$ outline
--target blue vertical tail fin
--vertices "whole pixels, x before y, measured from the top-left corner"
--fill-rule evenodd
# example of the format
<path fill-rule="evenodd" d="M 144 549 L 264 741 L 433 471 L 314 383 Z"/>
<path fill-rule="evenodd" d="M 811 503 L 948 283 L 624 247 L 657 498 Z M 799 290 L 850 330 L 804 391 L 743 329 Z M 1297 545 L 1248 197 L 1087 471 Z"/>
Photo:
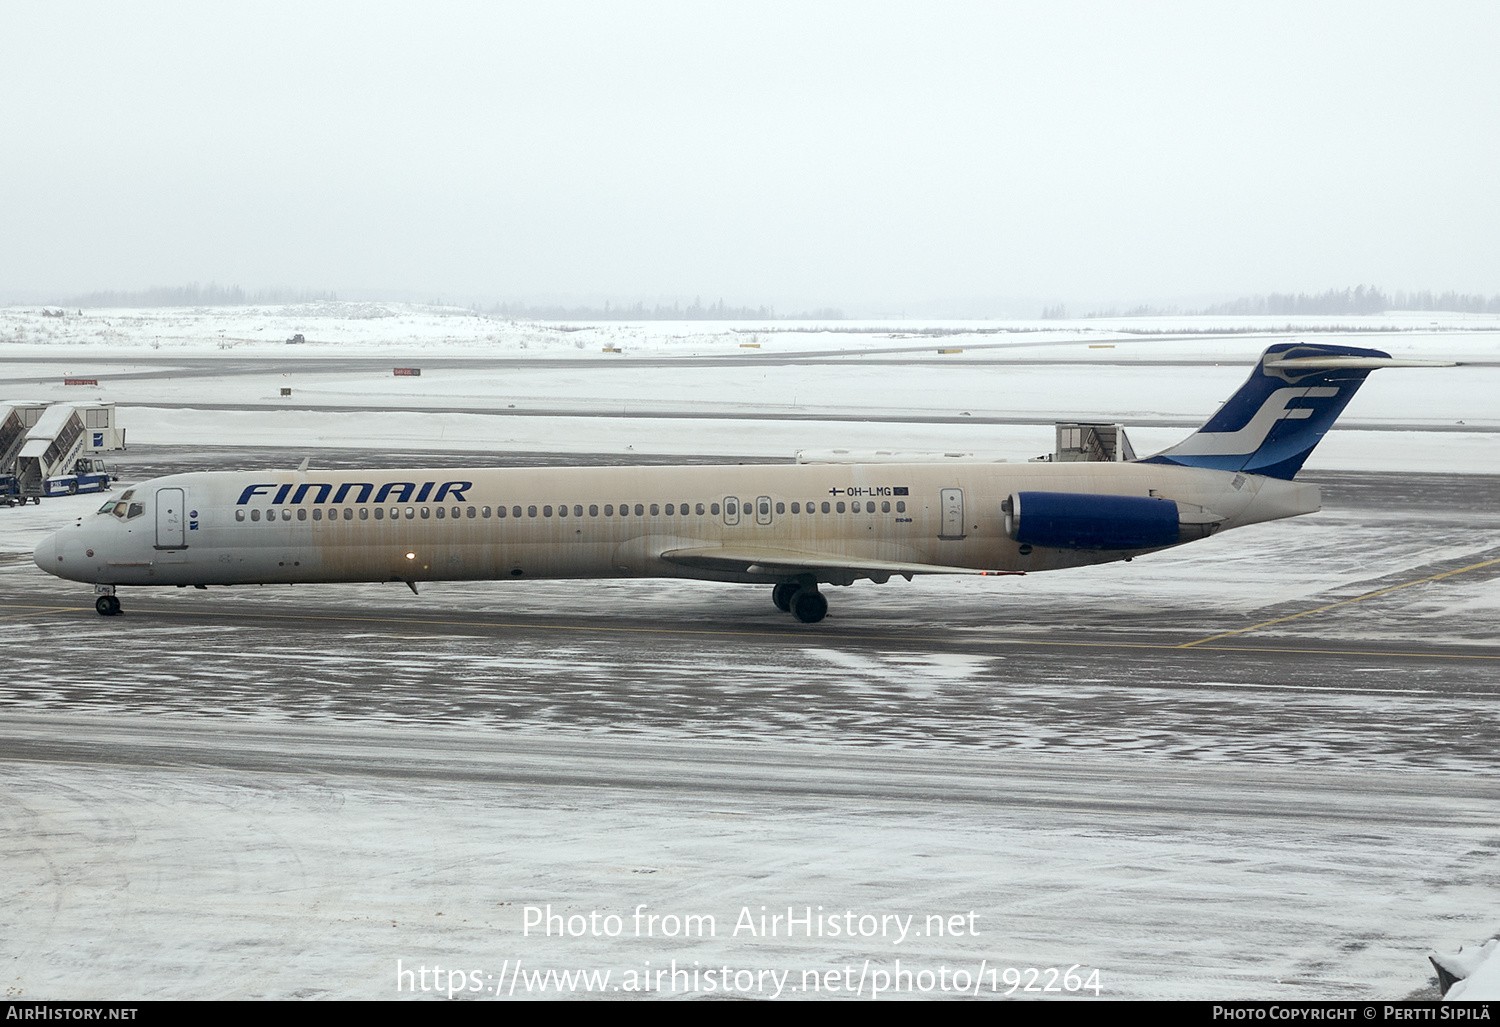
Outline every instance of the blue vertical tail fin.
<path fill-rule="evenodd" d="M 1450 366 L 1441 362 L 1398 360 L 1379 350 L 1320 344 L 1282 343 L 1266 349 L 1246 383 L 1194 434 L 1177 445 L 1142 461 L 1218 469 L 1292 480 L 1373 368 L 1410 366 Z"/>

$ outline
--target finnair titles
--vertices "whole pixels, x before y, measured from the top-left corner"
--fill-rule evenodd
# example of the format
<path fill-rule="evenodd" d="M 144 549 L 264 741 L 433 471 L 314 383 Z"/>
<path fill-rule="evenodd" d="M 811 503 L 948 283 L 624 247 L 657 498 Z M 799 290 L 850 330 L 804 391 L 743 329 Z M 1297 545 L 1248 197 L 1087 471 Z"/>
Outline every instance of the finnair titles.
<path fill-rule="evenodd" d="M 1246 383 L 1195 433 L 1173 448 L 1143 459 L 1117 462 L 1001 464 L 880 464 L 350 471 L 199 472 L 166 476 L 139 484 L 39 544 L 33 559 L 47 573 L 93 585 L 100 615 L 120 614 L 120 586 L 194 586 L 320 582 L 400 582 L 415 591 L 422 581 L 564 578 L 687 578 L 770 585 L 775 606 L 810 624 L 824 619 L 829 605 L 819 586 L 925 575 L 1011 575 L 1130 559 L 1245 525 L 1314 512 L 1320 508 L 1319 488 L 1293 479 L 1373 368 L 1452 365 L 1396 359 L 1379 350 L 1285 342 L 1266 349 Z"/>

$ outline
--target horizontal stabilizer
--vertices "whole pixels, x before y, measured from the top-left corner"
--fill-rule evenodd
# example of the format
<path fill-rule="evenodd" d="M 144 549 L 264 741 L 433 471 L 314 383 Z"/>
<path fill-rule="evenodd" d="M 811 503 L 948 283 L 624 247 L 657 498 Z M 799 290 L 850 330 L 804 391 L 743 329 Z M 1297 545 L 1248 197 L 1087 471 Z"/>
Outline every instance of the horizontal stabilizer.
<path fill-rule="evenodd" d="M 1297 357 L 1266 361 L 1264 365 L 1267 369 L 1296 371 L 1301 370 L 1356 369 L 1449 367 L 1458 366 L 1457 362 L 1445 361 L 1417 360 L 1391 357 L 1327 355 L 1323 356 Z"/>

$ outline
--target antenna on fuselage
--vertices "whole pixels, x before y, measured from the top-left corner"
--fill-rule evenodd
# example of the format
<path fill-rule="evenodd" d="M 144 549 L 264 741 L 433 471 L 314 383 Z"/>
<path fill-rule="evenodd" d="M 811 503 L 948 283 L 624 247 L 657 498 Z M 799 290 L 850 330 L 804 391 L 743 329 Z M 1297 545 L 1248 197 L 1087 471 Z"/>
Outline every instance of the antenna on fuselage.
<path fill-rule="evenodd" d="M 310 463 L 310 456 L 303 459 L 297 468 L 297 473 L 302 474 L 308 471 Z"/>

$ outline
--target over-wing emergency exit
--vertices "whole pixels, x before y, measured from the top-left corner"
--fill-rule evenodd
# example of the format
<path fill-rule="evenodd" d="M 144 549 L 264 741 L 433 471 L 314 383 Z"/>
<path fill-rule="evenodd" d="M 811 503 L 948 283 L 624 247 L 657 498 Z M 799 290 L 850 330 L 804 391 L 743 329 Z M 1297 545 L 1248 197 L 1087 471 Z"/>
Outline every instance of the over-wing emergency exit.
<path fill-rule="evenodd" d="M 1176 446 L 1140 460 L 1039 463 L 898 463 L 642 467 L 425 469 L 187 473 L 142 482 L 38 545 L 33 560 L 49 574 L 94 585 L 100 615 L 120 613 L 119 586 L 158 585 L 194 586 L 320 582 L 403 582 L 488 579 L 672 577 L 771 585 L 774 605 L 809 624 L 823 619 L 829 606 L 818 586 L 920 574 L 1008 575 L 1129 559 L 1244 525 L 1318 511 L 1319 490 L 1292 479 L 1373 368 L 1449 365 L 1342 346 L 1287 343 L 1269 347 L 1246 382 L 1201 429 Z"/>

